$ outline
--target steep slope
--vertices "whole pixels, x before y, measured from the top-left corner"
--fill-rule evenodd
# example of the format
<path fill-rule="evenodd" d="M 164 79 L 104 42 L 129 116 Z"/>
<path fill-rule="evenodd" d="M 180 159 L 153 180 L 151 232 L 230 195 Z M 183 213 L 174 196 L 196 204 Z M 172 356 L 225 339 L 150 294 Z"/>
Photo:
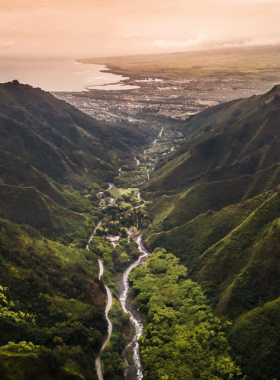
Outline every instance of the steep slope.
<path fill-rule="evenodd" d="M 76 109 L 70 105 L 37 88 L 33 88 L 27 85 L 22 85 L 15 83 L 0 84 L 0 149 L 14 153 L 31 165 L 59 182 L 66 183 L 69 178 L 75 179 L 80 182 L 92 180 L 97 182 L 108 181 L 117 171 L 119 162 L 125 158 L 132 157 L 138 147 L 148 142 L 152 132 L 146 129 L 142 130 L 140 126 L 136 131 L 132 126 L 112 125 L 98 121 Z"/>
<path fill-rule="evenodd" d="M 38 190 L 46 195 L 58 204 L 65 207 L 69 206 L 69 201 L 65 199 L 65 194 L 63 194 L 63 187 L 59 184 L 51 179 L 47 176 L 24 161 L 14 154 L 4 151 L 0 150 L 0 180 L 5 184 L 15 186 L 34 187 Z"/>
<path fill-rule="evenodd" d="M 216 211 L 229 205 L 245 201 L 255 196 L 267 191 L 272 190 L 280 183 L 280 164 L 277 163 L 271 167 L 259 171 L 252 175 L 247 175 L 235 178 L 229 180 L 206 182 L 199 183 L 190 188 L 181 188 L 173 195 L 164 195 L 154 200 L 150 208 L 150 213 L 154 220 L 155 224 L 150 230 L 157 229 L 157 223 L 160 223 L 162 229 L 167 230 L 185 223 L 191 220 L 197 216 L 206 212 L 209 210 Z"/>
<path fill-rule="evenodd" d="M 72 249 L 45 239 L 34 229 L 26 225 L 18 226 L 0 218 L 0 319 L 1 323 L 0 336 L 0 365 L 1 379 L 6 380 L 22 379 L 26 380 L 32 378 L 48 380 L 76 379 L 81 380 L 86 377 L 93 380 L 97 379 L 94 369 L 94 356 L 98 351 L 106 330 L 106 321 L 104 317 L 105 297 L 102 284 L 98 279 L 98 269 L 97 256 L 93 253 L 84 250 Z"/>
<path fill-rule="evenodd" d="M 149 208 L 153 221 L 152 227 L 144 234 L 145 243 L 152 249 L 162 247 L 180 257 L 181 263 L 187 266 L 191 278 L 200 283 L 218 315 L 232 319 L 233 325 L 227 336 L 232 347 L 233 356 L 248 380 L 273 380 L 279 377 L 278 362 L 280 339 L 276 318 L 279 306 L 280 286 L 279 246 L 280 204 L 279 188 L 280 180 L 280 86 L 275 86 L 271 91 L 263 95 L 234 101 L 208 109 L 188 120 L 183 128 L 187 140 L 178 151 L 161 161 L 150 182 L 143 186 L 143 193 L 150 202 Z"/>
<path fill-rule="evenodd" d="M 1 217 L 16 223 L 27 224 L 41 231 L 46 235 L 53 236 L 58 236 L 67 233 L 67 222 L 71 224 L 71 229 L 79 230 L 80 223 L 86 223 L 86 217 L 80 214 L 68 210 L 59 206 L 49 198 L 41 193 L 34 187 L 20 187 L 5 185 L 0 185 L 0 213 Z"/>
<path fill-rule="evenodd" d="M 150 183 L 145 188 L 146 192 L 155 191 L 173 191 L 183 186 L 190 186 L 204 179 L 210 180 L 219 180 L 228 179 L 247 174 L 252 174 L 260 170 L 265 169 L 280 161 L 279 145 L 280 133 L 280 86 L 275 86 L 270 92 L 264 95 L 232 102 L 210 108 L 191 118 L 183 128 L 187 141 L 175 154 L 168 159 L 169 161 L 155 172 Z M 205 127 L 205 123 L 209 128 Z"/>
<path fill-rule="evenodd" d="M 145 236 L 145 241 L 153 248 L 160 246 L 174 252 L 189 269 L 191 276 L 205 286 L 218 314 L 235 318 L 241 314 L 257 306 L 261 302 L 267 302 L 277 298 L 280 293 L 279 275 L 280 271 L 279 260 L 279 227 L 280 203 L 279 188 L 273 192 L 265 193 L 242 204 L 233 205 L 218 212 L 209 212 L 199 216 L 184 225 L 173 229 L 167 232 L 156 232 L 148 231 Z"/>
<path fill-rule="evenodd" d="M 55 239 L 63 235 L 62 240 L 69 243 L 75 240 L 75 235 L 84 240 L 99 218 L 98 202 L 94 203 L 96 193 L 117 175 L 120 162 L 127 159 L 132 160 L 137 151 L 152 138 L 153 132 L 142 126 L 136 128 L 129 125 L 116 125 L 100 122 L 85 114 L 70 105 L 39 89 L 15 82 L 0 84 L 0 152 L 1 216 L 17 223 L 26 223 L 40 230 L 45 236 Z"/>
<path fill-rule="evenodd" d="M 251 378 L 256 379 L 261 378 L 267 380 L 277 378 L 280 372 L 279 360 L 280 350 L 279 324 L 280 298 L 277 299 L 264 305 L 263 304 L 238 318 L 234 326 L 229 333 L 229 338 L 234 351 L 237 362 L 244 368 L 246 372 L 251 374 Z"/>

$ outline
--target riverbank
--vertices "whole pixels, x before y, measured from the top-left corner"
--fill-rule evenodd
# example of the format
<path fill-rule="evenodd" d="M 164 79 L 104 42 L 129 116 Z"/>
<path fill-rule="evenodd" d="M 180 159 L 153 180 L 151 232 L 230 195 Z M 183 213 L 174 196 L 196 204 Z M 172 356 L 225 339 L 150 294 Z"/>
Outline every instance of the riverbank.
<path fill-rule="evenodd" d="M 114 373 L 114 369 L 110 362 L 110 357 L 116 353 L 110 340 L 112 329 L 111 320 L 113 324 L 113 329 L 117 328 L 117 335 L 124 345 L 122 351 L 122 356 L 125 380 L 143 380 L 143 374 L 138 340 L 143 333 L 144 325 L 144 317 L 133 304 L 133 298 L 130 292 L 128 278 L 132 270 L 146 261 L 149 253 L 143 245 L 141 230 L 148 228 L 150 221 L 146 208 L 147 203 L 141 199 L 139 188 L 119 188 L 110 182 L 106 192 L 99 192 L 100 206 L 105 216 L 97 225 L 90 237 L 86 248 L 89 249 L 90 242 L 94 240 L 92 245 L 97 255 L 103 258 L 99 259 L 100 271 L 100 279 L 104 271 L 104 281 L 108 298 L 108 302 L 105 313 L 108 324 L 108 333 L 96 360 L 96 368 L 99 380 L 103 380 L 101 369 L 101 354 L 105 369 L 104 375 L 107 380 L 107 372 L 110 376 L 115 375 L 114 379 L 122 379 Z M 124 315 L 116 318 L 116 309 L 121 305 Z M 164 129 L 162 125 L 157 137 L 157 141 L 161 142 Z M 135 155 L 134 164 L 138 169 L 141 164 L 140 160 Z M 127 323 L 117 327 L 120 319 L 124 320 L 128 318 Z M 115 310 L 109 310 L 113 304 L 115 305 Z M 112 292 L 115 297 L 112 303 Z M 147 155 L 146 149 L 143 155 Z M 157 163 L 157 157 L 153 160 Z M 146 169 L 148 175 L 150 169 Z M 122 248 L 127 253 L 122 252 Z"/>
<path fill-rule="evenodd" d="M 113 325 L 114 338 L 122 342 L 123 347 L 121 351 L 125 360 L 126 367 L 123 365 L 125 379 L 130 380 L 142 380 L 143 376 L 138 341 L 143 332 L 144 324 L 143 318 L 137 309 L 133 306 L 133 302 L 129 289 L 128 277 L 131 271 L 136 267 L 145 262 L 149 253 L 144 247 L 142 243 L 141 229 L 146 228 L 149 224 L 145 210 L 145 202 L 139 206 L 134 206 L 141 201 L 139 190 L 135 189 L 130 193 L 124 192 L 110 184 L 107 190 L 117 194 L 122 194 L 127 198 L 129 193 L 131 196 L 124 205 L 119 197 L 114 207 L 118 204 L 119 212 L 109 206 L 104 212 L 104 217 L 98 223 L 90 237 L 86 249 L 92 249 L 97 255 L 101 256 L 98 261 L 100 269 L 99 274 L 99 280 L 103 280 L 106 289 L 108 301 L 105 313 L 108 325 L 108 332 L 105 340 L 96 359 L 96 368 L 99 380 L 103 380 L 101 368 L 101 359 L 103 363 L 104 378 L 108 379 L 106 373 L 113 372 L 110 368 L 109 359 L 112 355 L 116 355 L 113 344 L 110 339 Z M 108 239 L 107 234 L 109 230 L 116 235 L 118 227 L 123 238 L 119 237 L 113 245 Z M 126 238 L 124 238 L 124 233 L 125 229 L 119 226 L 121 222 L 132 226 L 125 232 Z M 121 315 L 119 309 L 121 306 L 123 310 L 123 316 Z M 121 319 L 123 323 L 121 327 L 119 323 Z M 121 266 L 121 259 L 125 260 Z M 109 214 L 115 211 L 114 216 Z M 126 338 L 120 338 L 126 334 Z M 116 311 L 119 316 L 116 318 Z"/>
<path fill-rule="evenodd" d="M 130 324 L 135 332 L 131 340 L 127 345 L 123 353 L 124 358 L 127 365 L 125 373 L 125 378 L 128 380 L 143 380 L 143 374 L 141 361 L 140 350 L 138 340 L 143 333 L 144 323 L 144 317 L 140 312 L 133 304 L 133 298 L 130 292 L 129 282 L 128 278 L 132 270 L 146 261 L 149 253 L 144 247 L 142 243 L 142 238 L 141 234 L 137 236 L 132 236 L 135 240 L 141 253 L 137 261 L 130 265 L 123 274 L 118 282 L 119 292 L 121 304 L 124 312 L 129 313 L 130 317 Z"/>

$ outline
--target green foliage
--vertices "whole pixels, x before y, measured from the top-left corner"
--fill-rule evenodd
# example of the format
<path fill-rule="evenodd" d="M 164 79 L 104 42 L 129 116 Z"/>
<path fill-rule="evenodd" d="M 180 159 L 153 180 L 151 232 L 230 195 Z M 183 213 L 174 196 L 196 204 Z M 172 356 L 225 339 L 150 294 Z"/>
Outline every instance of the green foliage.
<path fill-rule="evenodd" d="M 11 301 L 9 302 L 4 292 L 8 290 L 8 288 L 5 288 L 0 285 L 0 320 L 7 322 L 18 324 L 21 323 L 31 322 L 35 325 L 35 320 L 33 315 L 28 313 L 25 313 L 21 311 L 15 312 L 10 309 L 14 308 L 14 303 Z"/>
<path fill-rule="evenodd" d="M 162 379 L 228 379 L 241 376 L 240 372 L 231 359 L 229 353 L 230 347 L 224 334 L 230 323 L 226 321 L 222 321 L 216 317 L 208 305 L 205 297 L 199 285 L 186 277 L 187 269 L 179 264 L 179 259 L 163 250 L 158 248 L 149 257 L 145 264 L 136 268 L 129 277 L 133 285 L 132 289 L 136 295 L 135 303 L 147 316 L 147 323 L 143 335 L 140 339 L 141 352 L 144 368 L 145 378 L 153 380 Z"/>
<path fill-rule="evenodd" d="M 109 317 L 113 325 L 113 331 L 109 342 L 102 354 L 102 363 L 104 367 L 104 380 L 123 380 L 124 364 L 123 358 L 121 355 L 124 349 L 127 342 L 127 337 L 124 333 L 124 331 L 129 329 L 129 316 L 124 313 L 119 302 L 114 301 L 114 302 L 109 314 Z"/>
<path fill-rule="evenodd" d="M 280 323 L 279 319 L 280 307 L 280 298 L 260 306 L 244 314 L 237 319 L 234 325 L 229 332 L 229 340 L 233 349 L 234 354 L 239 365 L 241 365 L 247 375 L 247 380 L 266 380 L 279 379 L 280 367 L 279 363 L 280 347 L 280 339 L 279 335 Z"/>
<path fill-rule="evenodd" d="M 121 239 L 118 246 L 114 247 L 112 245 L 110 242 L 103 238 L 98 236 L 94 236 L 90 247 L 91 251 L 97 255 L 103 258 L 106 270 L 105 275 L 105 282 L 108 283 L 108 280 L 111 281 L 111 277 L 119 273 L 123 272 L 126 267 L 138 258 L 139 254 L 140 254 L 136 243 L 131 239 L 129 243 L 126 239 Z"/>
<path fill-rule="evenodd" d="M 280 158 L 279 151 L 280 131 L 279 127 L 280 113 L 280 86 L 276 86 L 266 94 L 244 99 L 236 100 L 210 108 L 187 120 L 183 126 L 183 130 L 186 140 L 170 159 L 162 163 L 142 190 L 148 199 L 152 200 L 149 209 L 154 224 L 145 235 L 145 243 L 154 248 L 159 246 L 169 250 L 181 258 L 181 262 L 187 265 L 191 277 L 200 283 L 217 314 L 226 316 L 234 321 L 229 337 L 237 360 L 247 378 L 271 380 L 279 375 L 277 362 L 279 354 L 277 329 L 270 329 L 272 312 L 271 303 L 278 299 L 280 290 L 279 243 L 279 209 Z M 258 324 L 254 316 L 259 316 Z"/>
<path fill-rule="evenodd" d="M 106 322 L 104 318 L 105 300 L 99 281 L 96 277 L 98 273 L 98 266 L 96 254 L 80 249 L 74 249 L 45 239 L 37 231 L 26 225 L 18 226 L 4 220 L 0 220 L 0 246 L 1 258 L 0 274 L 2 285 L 0 289 L 0 322 L 3 327 L 0 332 L 0 346 L 2 351 L 22 355 L 33 351 L 36 355 L 35 364 L 39 360 L 46 376 L 50 369 L 66 376 L 62 367 L 67 365 L 68 360 L 75 365 L 78 380 L 82 375 L 86 379 L 95 380 L 96 376 L 94 372 L 94 357 L 99 350 L 106 331 Z M 40 365 L 34 364 L 34 378 L 39 378 L 35 374 Z M 23 369 L 16 379 L 25 379 Z M 21 368 L 22 361 L 16 357 L 16 361 Z M 0 354 L 0 369 L 2 364 Z M 7 294 L 6 287 L 10 289 Z"/>
<path fill-rule="evenodd" d="M 150 130 L 139 125 L 137 129 L 129 124 L 123 125 L 114 125 L 104 122 L 100 122 L 85 114 L 65 102 L 59 100 L 50 94 L 27 85 L 19 85 L 15 86 L 10 83 L 0 85 L 0 112 L 1 126 L 0 130 L 1 136 L 0 149 L 17 154 L 22 159 L 51 178 L 61 183 L 75 182 L 79 186 L 92 181 L 100 183 L 108 182 L 117 173 L 119 161 L 129 158 L 133 159 L 135 152 L 135 147 L 139 147 L 149 141 Z M 12 128 L 13 138 L 9 132 Z"/>
<path fill-rule="evenodd" d="M 8 342 L 8 344 L 4 346 L 0 347 L 0 350 L 3 351 L 18 353 L 24 353 L 22 354 L 29 353 L 36 353 L 38 350 L 40 346 L 38 344 L 37 346 L 30 342 L 26 342 L 25 341 L 17 343 L 12 342 Z"/>

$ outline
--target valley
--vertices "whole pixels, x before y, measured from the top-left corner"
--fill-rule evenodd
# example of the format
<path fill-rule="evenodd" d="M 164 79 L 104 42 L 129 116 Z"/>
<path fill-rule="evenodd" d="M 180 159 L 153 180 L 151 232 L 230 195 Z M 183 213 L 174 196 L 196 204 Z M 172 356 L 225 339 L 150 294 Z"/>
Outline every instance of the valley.
<path fill-rule="evenodd" d="M 279 372 L 278 358 L 280 339 L 278 331 L 279 293 L 279 162 L 280 88 L 275 86 L 265 93 L 210 106 L 184 120 L 148 113 L 132 120 L 123 118 L 97 120 L 48 93 L 17 83 L 7 83 L 0 86 L 0 226 L 1 279 L 0 322 L 5 328 L 0 331 L 0 370 L 6 380 L 37 378 L 44 380 L 121 380 L 202 379 L 225 380 L 232 379 L 275 380 Z M 32 360 L 34 365 L 25 365 Z"/>

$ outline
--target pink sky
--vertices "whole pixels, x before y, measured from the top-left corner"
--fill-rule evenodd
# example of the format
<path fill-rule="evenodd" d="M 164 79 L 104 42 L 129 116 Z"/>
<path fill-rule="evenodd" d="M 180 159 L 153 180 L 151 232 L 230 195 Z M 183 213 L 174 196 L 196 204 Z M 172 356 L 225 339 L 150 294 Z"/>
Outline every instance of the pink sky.
<path fill-rule="evenodd" d="M 191 50 L 224 46 L 263 45 L 280 43 L 280 0 L 120 0 L 0 0 L 0 57 L 56 57 L 60 56 L 74 58 L 146 53 L 156 53 Z"/>

